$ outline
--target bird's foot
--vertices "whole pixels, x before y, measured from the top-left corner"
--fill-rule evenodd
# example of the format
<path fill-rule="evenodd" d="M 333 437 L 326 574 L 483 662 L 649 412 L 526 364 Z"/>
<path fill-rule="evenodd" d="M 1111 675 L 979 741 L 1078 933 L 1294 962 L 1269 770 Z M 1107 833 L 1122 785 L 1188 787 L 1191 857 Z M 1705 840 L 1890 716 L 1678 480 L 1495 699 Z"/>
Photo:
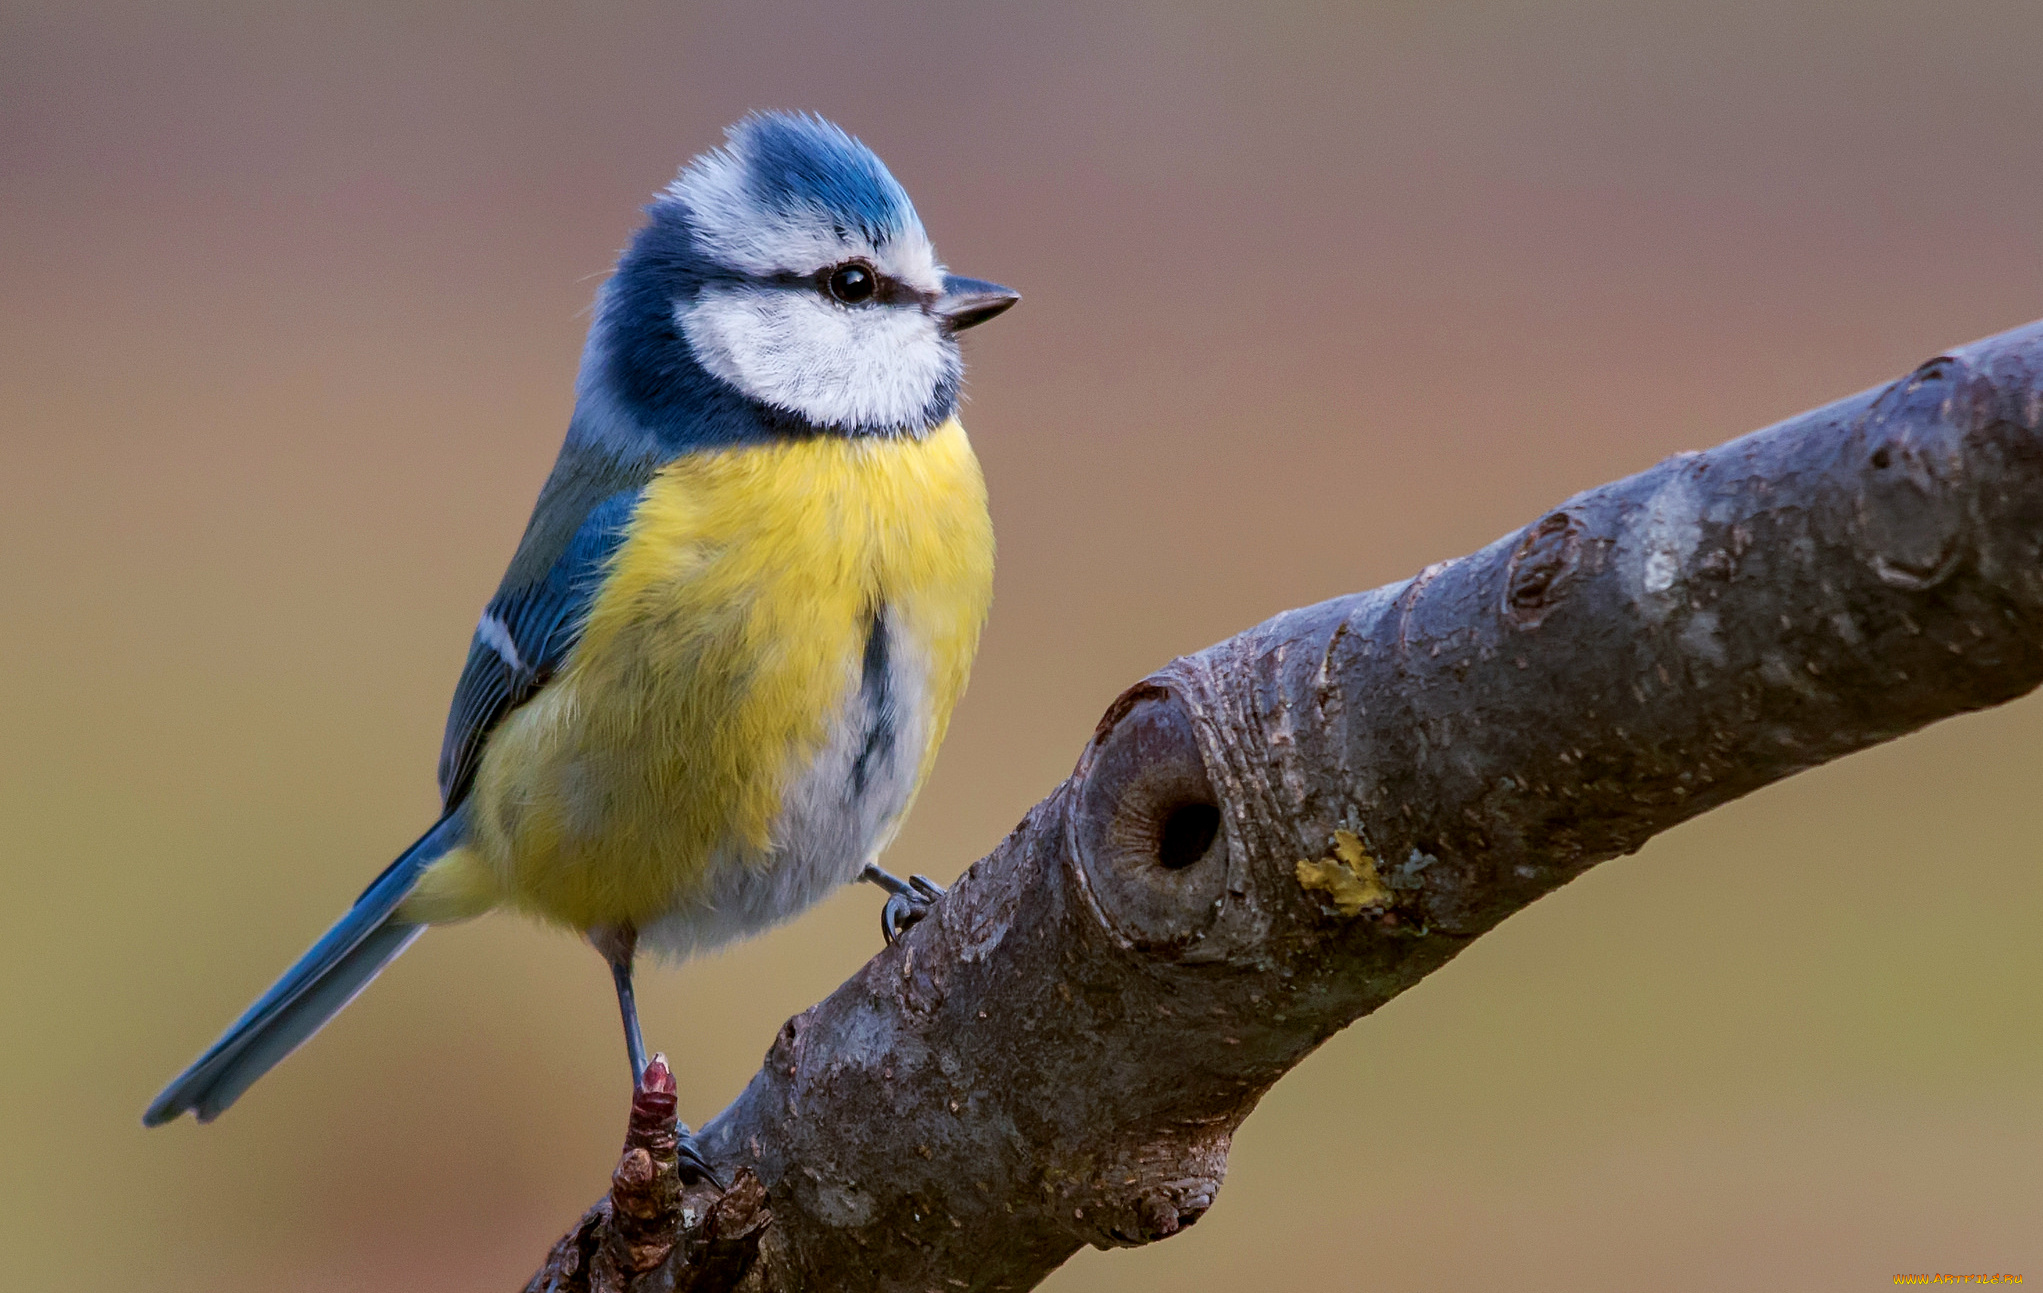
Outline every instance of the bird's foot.
<path fill-rule="evenodd" d="M 945 893 L 944 888 L 925 876 L 915 875 L 905 882 L 873 864 L 868 864 L 859 877 L 884 889 L 890 894 L 880 915 L 883 935 L 888 945 L 896 943 L 908 929 L 927 915 L 932 904 Z"/>
<path fill-rule="evenodd" d="M 676 1151 L 679 1171 L 684 1185 L 693 1185 L 708 1182 L 721 1191 L 728 1188 L 727 1183 L 720 1177 L 703 1152 L 697 1137 L 678 1119 L 675 1125 L 677 1136 Z"/>
<path fill-rule="evenodd" d="M 882 910 L 882 929 L 889 945 L 897 942 L 907 929 L 928 915 L 934 901 L 943 896 L 945 890 L 925 876 L 917 875 L 911 878 L 908 890 L 890 895 Z"/>
<path fill-rule="evenodd" d="M 883 907 L 881 915 L 882 932 L 888 946 L 898 942 L 908 929 L 928 915 L 934 901 L 942 896 L 945 890 L 925 876 L 916 875 L 906 884 L 891 893 Z"/>

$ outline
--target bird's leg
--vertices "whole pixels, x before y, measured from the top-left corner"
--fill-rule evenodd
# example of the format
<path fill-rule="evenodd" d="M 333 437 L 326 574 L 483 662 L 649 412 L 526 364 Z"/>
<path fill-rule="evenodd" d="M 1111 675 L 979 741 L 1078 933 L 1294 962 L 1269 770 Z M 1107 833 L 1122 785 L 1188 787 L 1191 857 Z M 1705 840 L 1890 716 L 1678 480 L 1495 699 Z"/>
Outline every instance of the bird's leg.
<path fill-rule="evenodd" d="M 884 938 L 889 945 L 897 941 L 907 929 L 928 914 L 931 904 L 946 891 L 926 876 L 917 875 L 905 882 L 871 862 L 867 862 L 858 878 L 882 888 L 890 895 L 881 912 L 881 925 Z"/>
<path fill-rule="evenodd" d="M 610 966 L 623 1024 L 635 1098 L 646 1089 L 647 1059 L 635 999 L 633 969 L 637 939 L 636 927 L 628 923 L 615 926 L 601 926 L 588 931 L 587 937 Z M 692 1131 L 676 1117 L 675 1123 L 677 1159 L 685 1180 L 691 1183 L 706 1179 L 722 1189 L 724 1184 L 702 1151 Z M 663 1089 L 672 1086 L 673 1078 L 663 1065 L 656 1075 Z"/>
<path fill-rule="evenodd" d="M 647 1061 L 635 1000 L 633 972 L 637 935 L 636 927 L 628 924 L 598 927 L 587 932 L 589 940 L 604 957 L 611 970 L 623 1025 L 630 1066 L 635 1089 L 645 1069 Z"/>

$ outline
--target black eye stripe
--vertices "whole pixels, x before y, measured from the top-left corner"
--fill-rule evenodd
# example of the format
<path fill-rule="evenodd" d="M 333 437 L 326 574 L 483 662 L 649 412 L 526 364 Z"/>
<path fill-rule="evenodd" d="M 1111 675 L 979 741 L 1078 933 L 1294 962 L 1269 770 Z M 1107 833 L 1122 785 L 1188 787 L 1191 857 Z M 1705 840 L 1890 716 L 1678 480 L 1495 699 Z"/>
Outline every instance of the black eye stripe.
<path fill-rule="evenodd" d="M 882 273 L 863 258 L 828 265 L 811 274 L 780 273 L 753 279 L 759 282 L 780 287 L 810 289 L 835 302 L 856 307 L 868 305 L 929 305 L 939 299 L 940 293 L 922 291 Z M 854 302 L 846 302 L 831 289 L 832 276 L 849 266 L 855 266 L 872 275 L 874 290 L 870 295 Z"/>

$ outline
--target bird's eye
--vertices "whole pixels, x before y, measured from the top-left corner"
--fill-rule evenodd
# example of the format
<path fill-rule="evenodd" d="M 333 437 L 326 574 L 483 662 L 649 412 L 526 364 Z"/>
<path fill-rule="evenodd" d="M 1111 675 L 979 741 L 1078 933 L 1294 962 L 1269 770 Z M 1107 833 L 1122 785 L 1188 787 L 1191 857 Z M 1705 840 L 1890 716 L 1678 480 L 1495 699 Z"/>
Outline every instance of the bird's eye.
<path fill-rule="evenodd" d="M 858 304 L 871 300 L 877 289 L 877 276 L 870 267 L 856 262 L 852 262 L 836 266 L 826 281 L 827 289 L 833 298 L 847 304 Z"/>

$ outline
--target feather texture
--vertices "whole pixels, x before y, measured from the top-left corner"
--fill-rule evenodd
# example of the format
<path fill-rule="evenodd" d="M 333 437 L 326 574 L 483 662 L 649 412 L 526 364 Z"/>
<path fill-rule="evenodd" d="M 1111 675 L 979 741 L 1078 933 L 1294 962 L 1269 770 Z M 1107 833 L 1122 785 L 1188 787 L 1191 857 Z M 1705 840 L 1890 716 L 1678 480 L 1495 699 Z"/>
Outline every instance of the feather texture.
<path fill-rule="evenodd" d="M 439 783 L 444 802 L 456 804 L 468 793 L 486 738 L 502 717 L 535 694 L 564 662 L 580 634 L 584 618 L 601 585 L 608 561 L 621 541 L 640 491 L 623 489 L 592 507 L 557 559 L 539 579 L 500 589 L 483 613 L 451 706 L 440 762 Z"/>
<path fill-rule="evenodd" d="M 963 430 L 954 421 L 921 438 L 820 437 L 688 455 L 665 465 L 646 488 L 574 649 L 550 685 L 498 725 L 484 752 L 475 785 L 471 850 L 509 903 L 575 929 L 625 922 L 643 926 L 708 899 L 711 872 L 735 866 L 759 873 L 802 864 L 805 851 L 828 851 L 838 879 L 848 878 L 898 822 L 929 766 L 966 677 L 990 595 L 993 544 L 981 476 Z M 844 732 L 851 715 L 873 720 L 860 700 L 872 631 L 882 620 L 903 676 L 892 705 L 914 696 L 907 776 L 882 780 L 854 767 L 866 731 Z M 793 795 L 829 749 L 854 750 L 829 793 Z M 818 823 L 833 813 L 867 824 L 856 841 Z M 891 786 L 886 804 L 860 804 L 884 780 Z"/>

